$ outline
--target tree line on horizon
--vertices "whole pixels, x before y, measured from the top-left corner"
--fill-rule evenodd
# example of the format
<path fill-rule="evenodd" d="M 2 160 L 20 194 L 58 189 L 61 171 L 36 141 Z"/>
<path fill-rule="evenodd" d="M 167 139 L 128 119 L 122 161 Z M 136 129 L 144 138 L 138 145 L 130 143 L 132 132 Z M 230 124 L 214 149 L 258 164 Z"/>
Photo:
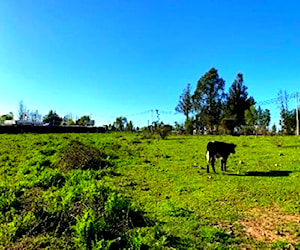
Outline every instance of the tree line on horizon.
<path fill-rule="evenodd" d="M 63 116 L 65 117 L 60 117 L 54 110 L 50 110 L 48 114 L 47 114 L 43 117 L 38 111 L 38 110 L 33 111 L 29 111 L 21 100 L 19 104 L 18 115 L 18 120 L 20 121 L 33 123 L 38 124 L 61 125 L 67 125 L 72 126 L 70 125 L 89 126 L 94 126 L 95 122 L 89 115 L 84 115 L 79 118 L 73 119 L 73 116 L 70 114 Z M 10 113 L 0 116 L 0 125 L 4 123 L 5 120 L 13 120 L 14 116 L 12 112 L 8 112 Z"/>
<path fill-rule="evenodd" d="M 37 110 L 33 111 L 28 110 L 22 101 L 19 102 L 18 116 L 18 120 L 37 124 L 46 124 L 58 126 L 62 125 L 71 126 L 75 125 L 82 126 L 95 126 L 95 121 L 88 115 L 84 115 L 79 118 L 74 119 L 72 114 L 68 114 L 62 117 L 58 115 L 56 111 L 52 110 L 47 114 L 43 117 Z M 136 129 L 133 125 L 132 120 L 128 121 L 126 117 L 121 116 L 117 117 L 113 124 L 105 125 L 107 130 L 118 131 L 132 131 Z M 14 115 L 11 111 L 7 114 L 0 116 L 0 125 L 5 123 L 3 122 L 9 120 L 14 120 Z"/>
<path fill-rule="evenodd" d="M 229 89 L 228 93 L 225 92 L 225 81 L 220 77 L 216 68 L 212 68 L 202 76 L 198 81 L 193 93 L 189 82 L 179 98 L 179 102 L 175 109 L 176 112 L 184 114 L 185 118 L 184 128 L 186 132 L 192 134 L 195 130 L 204 133 L 211 134 L 224 133 L 233 135 L 234 134 L 276 134 L 277 130 L 275 123 L 269 131 L 271 116 L 270 109 L 262 109 L 260 106 L 256 107 L 256 102 L 254 97 L 248 95 L 247 87 L 244 83 L 243 73 L 238 73 L 235 79 Z M 281 117 L 280 122 L 281 129 L 279 132 L 282 134 L 294 134 L 296 127 L 296 110 L 289 111 L 287 105 L 287 96 L 286 92 L 279 91 L 278 97 L 280 104 L 280 113 Z"/>
<path fill-rule="evenodd" d="M 184 132 L 188 134 L 198 133 L 217 134 L 277 134 L 277 133 L 290 135 L 295 134 L 296 128 L 296 109 L 289 110 L 287 105 L 288 99 L 287 93 L 280 90 L 278 94 L 278 99 L 280 103 L 280 119 L 279 123 L 281 130 L 277 131 L 275 123 L 270 130 L 269 126 L 271 119 L 271 114 L 269 109 L 262 109 L 260 106 L 256 107 L 256 102 L 253 96 L 248 96 L 248 88 L 244 83 L 243 73 L 238 73 L 235 79 L 229 89 L 228 93 L 225 92 L 225 81 L 220 77 L 216 68 L 212 68 L 197 81 L 195 90 L 193 92 L 189 82 L 179 98 L 179 102 L 175 108 L 176 112 L 181 113 L 185 116 L 185 120 L 184 124 L 175 123 L 174 129 L 179 132 Z M 43 117 L 38 111 L 29 111 L 21 100 L 20 100 L 18 114 L 18 120 L 54 125 L 67 125 L 94 126 L 95 122 L 88 114 L 74 120 L 72 114 L 70 114 L 60 117 L 54 110 L 50 110 L 48 114 Z M 135 128 L 132 121 L 128 121 L 126 117 L 120 116 L 111 124 L 105 126 L 107 130 L 116 131 L 132 131 L 139 130 L 139 128 Z M 6 120 L 13 120 L 14 116 L 11 111 L 7 114 L 0 116 L 0 126 Z M 158 129 L 164 126 L 164 123 L 158 119 L 151 124 L 151 129 Z"/>

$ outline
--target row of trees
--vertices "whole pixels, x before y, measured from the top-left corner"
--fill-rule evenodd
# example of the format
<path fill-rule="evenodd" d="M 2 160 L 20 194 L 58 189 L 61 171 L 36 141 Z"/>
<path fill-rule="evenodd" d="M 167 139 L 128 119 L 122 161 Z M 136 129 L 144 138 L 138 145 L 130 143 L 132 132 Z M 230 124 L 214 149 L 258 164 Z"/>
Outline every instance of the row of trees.
<path fill-rule="evenodd" d="M 74 121 L 72 117 L 72 115 L 67 115 L 63 117 L 60 117 L 55 111 L 51 110 L 50 110 L 48 114 L 45 117 L 44 115 L 43 122 L 44 124 L 59 125 L 72 125 L 89 126 L 93 126 L 95 125 L 95 121 L 91 119 L 91 117 L 87 115 L 85 115 Z"/>
<path fill-rule="evenodd" d="M 43 117 L 39 114 L 38 110 L 34 111 L 29 111 L 24 104 L 22 100 L 19 104 L 18 114 L 18 118 L 16 118 L 20 121 L 33 123 L 40 124 L 61 125 L 74 125 L 89 126 L 93 126 L 95 125 L 95 121 L 91 119 L 90 115 L 85 115 L 79 118 L 74 120 L 71 114 L 65 115 L 64 117 L 60 117 L 56 112 L 57 111 L 50 110 L 48 114 Z M 7 120 L 13 120 L 14 116 L 12 112 L 9 113 L 1 116 L 0 117 L 0 124 L 2 124 Z"/>
<path fill-rule="evenodd" d="M 50 110 L 49 113 L 42 118 L 42 117 L 37 110 L 33 112 L 29 111 L 26 107 L 22 101 L 19 104 L 18 116 L 18 120 L 22 121 L 45 124 L 58 125 L 71 125 L 90 126 L 94 126 L 96 122 L 90 118 L 92 117 L 85 115 L 79 118 L 74 120 L 71 114 L 65 115 L 64 117 L 60 117 L 56 112 L 57 111 Z M 132 120 L 128 121 L 126 117 L 121 116 L 116 118 L 116 119 L 113 123 L 106 126 L 108 130 L 115 131 L 133 131 L 136 129 L 138 130 L 139 128 L 134 128 Z M 4 121 L 9 120 L 13 120 L 14 116 L 12 112 L 1 116 L 0 117 L 0 125 L 4 123 Z"/>
<path fill-rule="evenodd" d="M 73 119 L 72 113 L 64 116 L 65 117 L 61 117 L 55 112 L 57 111 L 50 110 L 48 114 L 43 117 L 39 114 L 38 110 L 34 111 L 29 111 L 21 100 L 19 104 L 18 115 L 18 120 L 22 121 L 45 124 L 58 125 L 72 125 L 91 126 L 95 126 L 95 121 L 90 118 L 92 117 L 85 115 L 77 119 Z M 128 121 L 126 117 L 121 116 L 116 118 L 116 120 L 111 124 L 107 126 L 107 129 L 114 131 L 131 131 L 135 130 L 132 120 Z M 1 116 L 0 117 L 0 124 L 2 124 L 7 120 L 13 120 L 14 116 L 12 112 Z"/>
<path fill-rule="evenodd" d="M 275 124 L 270 131 L 269 128 L 271 117 L 270 110 L 255 106 L 256 103 L 253 97 L 248 95 L 247 88 L 244 83 L 243 75 L 239 72 L 229 89 L 227 94 L 224 89 L 226 83 L 219 75 L 217 69 L 212 68 L 202 76 L 197 83 L 196 88 L 193 92 L 189 83 L 180 96 L 178 105 L 175 108 L 176 111 L 185 115 L 185 122 L 184 126 L 187 133 L 193 133 L 195 130 L 204 133 L 213 133 L 224 132 L 232 134 L 239 133 L 253 134 L 256 133 L 264 133 L 268 130 L 274 134 L 277 132 Z M 43 123 L 47 123 L 55 125 L 76 125 L 93 126 L 95 122 L 90 116 L 86 115 L 74 120 L 71 114 L 61 117 L 56 112 L 52 110 L 44 117 L 37 111 L 29 111 L 21 100 L 19 106 L 18 119 L 32 122 Z M 289 97 L 286 92 L 279 91 L 278 100 L 280 103 L 281 116 L 280 125 L 282 134 L 294 134 L 296 129 L 296 110 L 288 110 L 287 101 Z M 128 121 L 126 117 L 120 116 L 110 125 L 106 126 L 108 130 L 125 131 L 131 131 L 135 130 L 132 121 Z M 7 120 L 13 120 L 13 115 L 11 111 L 9 114 L 0 116 L 0 124 Z M 175 129 L 182 131 L 180 124 L 175 123 Z M 153 126 L 157 125 L 154 121 Z"/>
<path fill-rule="evenodd" d="M 224 92 L 225 82 L 218 74 L 217 69 L 212 68 L 198 80 L 195 91 L 192 94 L 191 85 L 187 85 L 179 99 L 179 104 L 175 107 L 176 112 L 182 113 L 186 116 L 185 125 L 186 131 L 190 133 L 195 129 L 205 131 L 210 134 L 219 132 L 220 129 L 231 134 L 240 132 L 243 129 L 248 129 L 250 133 L 259 130 L 265 130 L 269 125 L 271 118 L 270 110 L 266 109 L 262 111 L 261 107 L 255 108 L 255 99 L 251 96 L 248 96 L 247 88 L 244 84 L 243 74 L 239 73 L 229 89 L 228 93 Z"/>

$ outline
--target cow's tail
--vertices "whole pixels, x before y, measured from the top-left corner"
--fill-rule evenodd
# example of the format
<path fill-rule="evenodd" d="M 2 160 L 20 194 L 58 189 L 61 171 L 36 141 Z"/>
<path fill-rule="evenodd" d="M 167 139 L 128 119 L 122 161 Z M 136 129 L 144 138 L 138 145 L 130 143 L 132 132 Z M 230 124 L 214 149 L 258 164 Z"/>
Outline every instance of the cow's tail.
<path fill-rule="evenodd" d="M 205 157 L 207 164 L 210 162 L 210 153 L 207 149 Z"/>

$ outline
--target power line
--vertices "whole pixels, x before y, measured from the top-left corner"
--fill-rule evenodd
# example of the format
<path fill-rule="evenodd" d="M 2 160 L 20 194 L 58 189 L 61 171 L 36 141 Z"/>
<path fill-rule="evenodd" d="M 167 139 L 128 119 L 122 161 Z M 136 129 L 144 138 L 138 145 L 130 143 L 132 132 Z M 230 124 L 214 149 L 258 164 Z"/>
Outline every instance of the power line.
<path fill-rule="evenodd" d="M 166 110 L 161 110 L 156 108 L 154 109 L 150 109 L 135 113 L 124 115 L 126 117 L 139 116 L 149 114 L 153 114 L 153 112 L 159 112 L 159 116 L 160 114 L 167 115 L 177 115 L 180 113 Z M 257 102 L 257 105 L 261 106 L 263 105 L 267 105 L 280 102 L 282 98 L 281 97 L 278 97 L 267 100 L 265 100 Z M 296 92 L 291 94 L 287 94 L 283 97 L 287 100 L 289 100 L 293 98 L 299 98 L 298 93 L 299 92 Z M 110 116 L 113 117 L 115 116 Z"/>
<path fill-rule="evenodd" d="M 147 110 L 140 112 L 126 115 L 124 116 L 136 116 L 143 115 L 147 114 L 151 112 L 151 110 Z"/>
<path fill-rule="evenodd" d="M 264 105 L 275 104 L 273 103 L 277 104 L 281 102 L 283 100 L 287 101 L 293 98 L 295 98 L 296 106 L 296 130 L 296 134 L 299 135 L 299 126 L 298 107 L 299 93 L 297 92 L 293 92 L 295 93 L 288 94 L 284 93 L 286 94 L 282 97 L 278 97 L 267 100 L 265 100 L 257 102 L 257 105 L 262 106 Z M 178 115 L 179 113 L 177 112 L 164 110 L 160 110 L 156 108 L 154 109 L 150 109 L 135 113 L 124 115 L 126 117 L 133 117 L 151 114 L 151 120 L 153 124 L 153 117 L 155 111 L 158 120 L 160 120 L 160 115 Z M 112 119 L 115 116 L 111 116 Z"/>
<path fill-rule="evenodd" d="M 282 98 L 280 97 L 276 97 L 278 98 L 274 98 L 267 100 L 261 101 L 257 103 L 259 106 L 271 104 L 275 103 L 279 103 L 280 102 Z M 296 98 L 298 93 L 296 92 L 291 94 L 287 94 L 283 97 L 287 100 L 294 98 Z"/>
<path fill-rule="evenodd" d="M 295 103 L 296 107 L 295 106 L 296 116 L 296 135 L 299 136 L 299 129 L 300 131 L 299 124 L 299 120 L 298 107 L 299 93 L 297 92 L 295 92 L 291 94 L 286 94 L 286 92 L 284 96 L 271 99 L 264 101 L 258 102 L 258 105 L 266 105 L 276 103 L 276 104 L 283 101 L 287 101 L 293 98 L 295 99 Z"/>

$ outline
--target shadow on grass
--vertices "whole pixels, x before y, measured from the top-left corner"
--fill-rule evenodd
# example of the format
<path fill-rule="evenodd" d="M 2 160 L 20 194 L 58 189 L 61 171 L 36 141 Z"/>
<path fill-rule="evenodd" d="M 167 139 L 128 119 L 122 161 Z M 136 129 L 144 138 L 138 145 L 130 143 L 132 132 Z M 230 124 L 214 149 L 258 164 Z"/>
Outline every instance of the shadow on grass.
<path fill-rule="evenodd" d="M 191 137 L 167 137 L 166 140 L 170 140 L 173 141 L 171 140 L 178 141 L 185 141 Z"/>
<path fill-rule="evenodd" d="M 284 145 L 280 147 L 284 148 L 299 148 L 300 146 L 300 145 Z"/>
<path fill-rule="evenodd" d="M 240 176 L 253 176 L 270 177 L 281 177 L 288 176 L 294 171 L 285 171 L 271 170 L 269 171 L 247 171 L 244 175 L 242 174 L 229 174 L 227 175 Z"/>
<path fill-rule="evenodd" d="M 269 171 L 250 171 L 246 172 L 245 176 L 265 176 L 267 177 L 288 176 L 293 172 L 291 171 L 281 171 L 275 170 L 271 170 Z"/>

